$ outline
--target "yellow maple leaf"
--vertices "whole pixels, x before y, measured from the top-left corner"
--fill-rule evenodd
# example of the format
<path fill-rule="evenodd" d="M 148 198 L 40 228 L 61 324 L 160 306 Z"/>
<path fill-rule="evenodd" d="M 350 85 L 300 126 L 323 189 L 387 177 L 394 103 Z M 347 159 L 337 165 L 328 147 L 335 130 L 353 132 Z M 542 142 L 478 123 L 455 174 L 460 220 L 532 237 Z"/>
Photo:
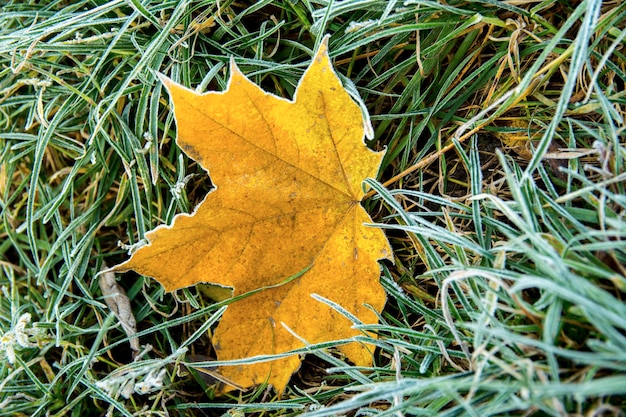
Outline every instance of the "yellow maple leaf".
<path fill-rule="evenodd" d="M 231 60 L 231 78 L 225 91 L 198 94 L 166 78 L 161 77 L 171 96 L 178 128 L 177 144 L 207 171 L 216 187 L 192 213 L 177 215 L 171 226 L 160 226 L 146 234 L 148 244 L 135 252 L 130 259 L 114 268 L 118 272 L 130 270 L 156 278 L 168 292 L 203 282 L 233 287 L 235 296 L 262 289 L 229 305 L 214 334 L 212 341 L 220 361 L 287 352 L 304 346 L 303 340 L 311 344 L 359 335 L 350 320 L 310 295 L 317 294 L 339 304 L 364 323 L 375 324 L 387 298 L 379 281 L 379 259 L 391 257 L 391 250 L 383 231 L 363 225 L 372 220 L 359 203 L 364 196 L 363 179 L 376 176 L 383 155 L 368 149 L 364 143 L 364 123 L 360 109 L 342 86 L 330 63 L 326 36 L 299 84 L 293 101 L 269 94 L 246 78 Z M 282 359 L 243 366 L 222 367 L 219 373 L 242 388 L 269 382 L 280 394 L 301 362 L 297 354 Z M 352 341 L 338 348 L 355 365 L 366 366 L 372 363 L 371 346 Z"/>

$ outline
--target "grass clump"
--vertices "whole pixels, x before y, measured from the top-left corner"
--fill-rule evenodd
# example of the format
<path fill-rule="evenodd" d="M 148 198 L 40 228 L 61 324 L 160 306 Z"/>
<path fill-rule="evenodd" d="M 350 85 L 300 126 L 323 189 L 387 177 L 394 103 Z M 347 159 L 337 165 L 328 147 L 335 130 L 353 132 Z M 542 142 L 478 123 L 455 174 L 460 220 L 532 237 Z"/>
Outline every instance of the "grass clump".
<path fill-rule="evenodd" d="M 260 1 L 251 6 L 231 1 L 160 2 L 5 2 L 0 13 L 0 201 L 1 205 L 0 278 L 0 414 L 7 415 L 282 415 L 509 415 L 622 415 L 626 405 L 625 205 L 624 43 L 626 4 L 607 1 L 482 2 L 378 1 Z M 376 367 L 359 370 L 332 354 L 332 345 L 310 347 L 307 361 L 281 400 L 264 388 L 223 398 L 212 398 L 213 380 L 183 366 L 191 354 L 200 361 L 209 350 L 207 334 L 223 312 L 223 305 L 211 302 L 195 287 L 167 295 L 149 279 L 126 275 L 120 282 L 129 297 L 143 351 L 134 360 L 129 338 L 103 299 L 96 273 L 126 257 L 124 246 L 135 245 L 148 230 L 192 209 L 208 189 L 200 169 L 173 144 L 175 128 L 167 97 L 154 75 L 157 70 L 200 90 L 225 88 L 229 57 L 234 56 L 243 72 L 270 92 L 291 97 L 318 37 L 331 33 L 330 51 L 347 87 L 358 93 L 370 112 L 376 133 L 372 148 L 388 150 L 380 176 L 367 182 L 374 192 L 367 204 L 379 227 L 385 228 L 395 250 L 395 265 L 383 264 L 381 278 L 390 298 L 379 325 L 361 327 L 379 333 Z"/>

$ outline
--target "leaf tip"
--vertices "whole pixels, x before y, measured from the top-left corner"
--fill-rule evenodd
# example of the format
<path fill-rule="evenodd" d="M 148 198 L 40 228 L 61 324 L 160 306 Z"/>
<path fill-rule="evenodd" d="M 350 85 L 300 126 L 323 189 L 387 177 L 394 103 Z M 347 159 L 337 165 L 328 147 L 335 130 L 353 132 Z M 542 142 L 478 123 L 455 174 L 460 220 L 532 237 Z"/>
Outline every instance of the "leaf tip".
<path fill-rule="evenodd" d="M 230 78 L 229 82 L 232 83 L 233 78 L 246 78 L 246 77 L 239 68 L 233 56 L 231 56 L 229 62 Z"/>
<path fill-rule="evenodd" d="M 172 85 L 176 84 L 175 83 L 172 79 L 163 74 L 159 72 L 155 72 L 157 77 L 160 81 L 168 90 L 169 91 Z"/>
<path fill-rule="evenodd" d="M 315 54 L 314 60 L 318 61 L 324 56 L 328 57 L 328 43 L 330 38 L 330 34 L 325 34 L 327 35 L 324 35 L 318 47 L 317 46 L 317 51 Z"/>
<path fill-rule="evenodd" d="M 105 273 L 122 274 L 130 271 L 133 270 L 132 265 L 133 264 L 130 264 L 131 259 L 127 260 L 127 261 L 117 264 L 113 266 L 104 268 L 95 275 L 95 277 L 99 277 L 100 275 Z"/>

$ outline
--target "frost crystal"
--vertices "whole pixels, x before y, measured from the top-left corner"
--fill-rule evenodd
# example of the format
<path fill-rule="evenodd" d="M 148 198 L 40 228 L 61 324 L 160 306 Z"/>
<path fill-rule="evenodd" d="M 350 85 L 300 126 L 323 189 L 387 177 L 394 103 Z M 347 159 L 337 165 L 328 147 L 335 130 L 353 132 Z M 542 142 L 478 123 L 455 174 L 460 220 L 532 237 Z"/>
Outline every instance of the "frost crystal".
<path fill-rule="evenodd" d="M 133 390 L 139 394 L 146 394 L 152 391 L 163 387 L 163 380 L 166 374 L 166 369 L 162 369 L 159 371 L 155 370 L 151 370 L 142 382 L 136 383 Z"/>
<path fill-rule="evenodd" d="M 11 330 L 7 332 L 0 337 L 0 353 L 4 353 L 9 363 L 14 364 L 17 357 L 17 353 L 20 349 L 40 347 L 41 343 L 47 336 L 44 330 L 34 326 L 27 327 L 32 318 L 30 313 L 24 313 L 19 318 Z"/>
<path fill-rule="evenodd" d="M 131 365 L 119 369 L 115 372 L 96 382 L 96 386 L 104 391 L 109 395 L 113 397 L 120 396 L 128 400 L 134 392 L 141 395 L 147 394 L 159 389 L 163 388 L 163 381 L 166 375 L 166 371 L 165 366 L 176 361 L 186 352 L 187 348 L 181 348 L 166 358 L 159 360 L 136 361 Z M 148 345 L 145 351 L 139 354 L 136 358 L 140 358 L 152 348 Z"/>
<path fill-rule="evenodd" d="M 185 187 L 187 183 L 195 174 L 189 174 L 179 181 L 172 187 L 170 191 L 176 200 L 180 200 L 182 198 L 182 194 L 181 194 Z"/>

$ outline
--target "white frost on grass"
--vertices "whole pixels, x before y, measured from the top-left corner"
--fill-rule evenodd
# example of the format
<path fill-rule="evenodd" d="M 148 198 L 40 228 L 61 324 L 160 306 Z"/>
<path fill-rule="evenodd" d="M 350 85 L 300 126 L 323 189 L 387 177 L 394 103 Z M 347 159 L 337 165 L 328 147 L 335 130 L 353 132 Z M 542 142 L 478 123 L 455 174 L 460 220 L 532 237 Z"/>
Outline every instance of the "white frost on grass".
<path fill-rule="evenodd" d="M 37 322 L 29 327 L 32 317 L 30 313 L 24 313 L 17 320 L 12 328 L 0 337 L 0 354 L 4 355 L 10 364 L 15 364 L 19 350 L 30 348 L 40 348 L 43 344 L 44 340 L 48 338 L 46 331 L 36 326 Z"/>
<path fill-rule="evenodd" d="M 121 396 L 128 400 L 133 393 L 144 395 L 163 388 L 164 379 L 167 375 L 165 366 L 178 360 L 178 358 L 186 352 L 186 348 L 179 349 L 171 355 L 161 360 L 138 360 L 152 349 L 150 345 L 147 345 L 144 350 L 137 357 L 135 362 L 125 367 L 123 367 L 101 380 L 96 382 L 96 386 L 104 391 L 110 396 L 115 398 Z"/>
<path fill-rule="evenodd" d="M 182 193 L 187 184 L 189 180 L 195 176 L 195 174 L 189 174 L 183 178 L 178 181 L 170 190 L 171 194 L 173 195 L 176 200 L 180 200 L 182 197 Z"/>

